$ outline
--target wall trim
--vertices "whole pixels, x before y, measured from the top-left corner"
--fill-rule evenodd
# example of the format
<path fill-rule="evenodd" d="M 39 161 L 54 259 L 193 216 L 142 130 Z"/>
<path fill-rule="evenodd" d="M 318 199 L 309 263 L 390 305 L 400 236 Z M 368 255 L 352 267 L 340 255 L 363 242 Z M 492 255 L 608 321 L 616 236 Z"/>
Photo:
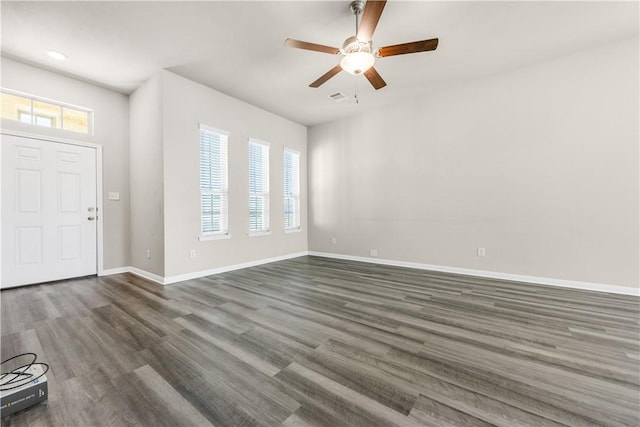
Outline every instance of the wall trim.
<path fill-rule="evenodd" d="M 98 276 L 106 276 L 110 275 L 119 274 L 130 272 L 131 267 L 127 266 L 125 267 L 113 268 L 109 269 L 105 269 L 100 273 L 98 273 Z"/>
<path fill-rule="evenodd" d="M 165 277 L 157 275 L 135 267 L 130 266 L 103 270 L 101 276 L 126 273 L 131 273 L 152 281 L 162 285 L 166 285 L 199 278 L 222 273 L 261 265 L 290 259 L 308 255 L 307 251 L 268 258 L 211 269 L 179 275 Z"/>
<path fill-rule="evenodd" d="M 309 255 L 313 256 L 393 266 L 451 273 L 497 279 L 516 281 L 558 287 L 636 296 L 640 296 L 640 289 L 614 285 L 566 280 L 516 274 L 428 264 L 368 257 L 354 256 L 334 253 L 310 251 L 301 252 L 263 259 L 180 275 L 165 277 L 150 273 L 135 267 L 123 267 L 104 270 L 101 275 L 121 274 L 129 272 L 163 285 L 165 285 L 227 272 Z"/>
<path fill-rule="evenodd" d="M 170 284 L 192 279 L 199 278 L 231 271 L 252 267 L 275 262 L 282 261 L 308 255 L 307 251 L 262 259 L 226 266 L 216 268 L 207 270 L 166 277 L 164 278 L 165 284 Z"/>
<path fill-rule="evenodd" d="M 132 266 L 121 267 L 108 269 L 103 270 L 98 276 L 106 276 L 118 274 L 131 273 L 154 282 L 159 284 L 164 285 L 164 277 L 149 272 Z"/>
<path fill-rule="evenodd" d="M 550 286 L 619 294 L 636 296 L 640 296 L 640 288 L 636 288 L 606 284 L 557 279 L 499 272 L 436 265 L 404 261 L 367 257 L 355 256 L 323 252 L 309 251 L 307 255 L 329 258 L 394 266 L 468 275 L 489 278 L 531 283 Z"/>
<path fill-rule="evenodd" d="M 128 266 L 128 272 L 139 276 L 157 283 L 163 285 L 165 284 L 165 280 L 164 277 L 146 271 L 138 268 L 130 266 L 129 268 Z"/>

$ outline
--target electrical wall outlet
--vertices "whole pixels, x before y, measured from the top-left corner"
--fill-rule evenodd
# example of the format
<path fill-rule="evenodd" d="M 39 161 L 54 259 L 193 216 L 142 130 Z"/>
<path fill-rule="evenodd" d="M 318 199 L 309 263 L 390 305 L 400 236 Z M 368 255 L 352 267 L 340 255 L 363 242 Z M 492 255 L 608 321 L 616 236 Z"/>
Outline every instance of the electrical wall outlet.
<path fill-rule="evenodd" d="M 331 240 L 331 242 L 334 246 L 337 242 L 337 241 L 336 237 L 332 237 Z"/>
<path fill-rule="evenodd" d="M 147 259 L 151 259 L 151 253 L 150 249 L 147 249 L 146 252 L 146 257 Z"/>
<path fill-rule="evenodd" d="M 370 256 L 375 257 L 379 256 L 378 255 L 378 253 L 377 249 L 370 249 Z"/>
<path fill-rule="evenodd" d="M 482 257 L 486 256 L 486 248 L 480 247 L 478 248 L 477 249 L 477 255 L 478 257 Z"/>
<path fill-rule="evenodd" d="M 195 249 L 191 249 L 189 252 L 189 257 L 191 258 L 195 258 L 196 256 L 196 251 Z"/>

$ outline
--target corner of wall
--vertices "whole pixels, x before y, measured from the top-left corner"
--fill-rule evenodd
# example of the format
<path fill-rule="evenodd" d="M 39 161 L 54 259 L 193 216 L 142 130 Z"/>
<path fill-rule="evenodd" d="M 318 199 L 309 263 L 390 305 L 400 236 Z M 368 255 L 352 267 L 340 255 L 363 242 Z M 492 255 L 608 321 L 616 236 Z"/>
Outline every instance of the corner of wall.
<path fill-rule="evenodd" d="M 152 76 L 130 95 L 129 137 L 131 209 L 130 214 L 130 228 L 131 232 L 130 253 L 131 266 L 162 277 L 165 269 L 164 236 L 164 214 L 162 120 L 162 75 L 159 71 Z"/>

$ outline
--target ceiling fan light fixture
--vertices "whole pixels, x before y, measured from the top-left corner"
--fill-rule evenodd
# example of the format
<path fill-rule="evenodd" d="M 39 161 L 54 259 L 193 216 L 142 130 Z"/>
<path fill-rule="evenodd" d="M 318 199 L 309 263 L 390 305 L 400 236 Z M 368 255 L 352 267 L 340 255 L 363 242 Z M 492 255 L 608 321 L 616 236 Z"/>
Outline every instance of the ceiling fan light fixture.
<path fill-rule="evenodd" d="M 353 75 L 358 75 L 363 73 L 369 69 L 374 65 L 375 59 L 374 55 L 369 52 L 358 51 L 350 53 L 344 56 L 340 63 L 343 70 Z"/>

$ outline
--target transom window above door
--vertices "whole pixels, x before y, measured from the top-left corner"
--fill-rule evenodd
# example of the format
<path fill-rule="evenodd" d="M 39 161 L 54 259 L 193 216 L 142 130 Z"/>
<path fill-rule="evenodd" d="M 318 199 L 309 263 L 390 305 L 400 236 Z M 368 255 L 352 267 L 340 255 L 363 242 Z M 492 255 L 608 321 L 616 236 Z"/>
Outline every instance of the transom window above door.
<path fill-rule="evenodd" d="M 92 133 L 93 114 L 92 110 L 42 98 L 40 98 L 3 88 L 0 91 L 2 101 L 1 116 L 4 119 L 12 120 L 33 125 L 70 131 L 88 134 Z"/>

